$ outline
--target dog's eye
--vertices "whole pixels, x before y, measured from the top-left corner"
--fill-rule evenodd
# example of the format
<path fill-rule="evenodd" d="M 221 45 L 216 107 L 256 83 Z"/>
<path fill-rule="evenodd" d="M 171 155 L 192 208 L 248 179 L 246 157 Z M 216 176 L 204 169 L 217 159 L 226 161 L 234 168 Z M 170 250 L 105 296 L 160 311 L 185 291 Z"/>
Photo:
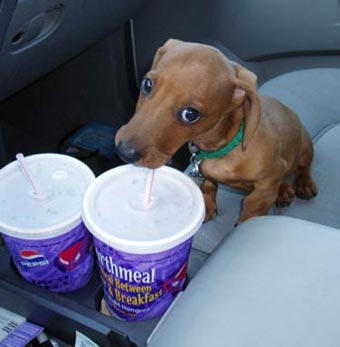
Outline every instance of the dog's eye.
<path fill-rule="evenodd" d="M 200 119 L 201 115 L 199 111 L 192 107 L 187 107 L 180 111 L 179 116 L 180 121 L 181 121 L 186 124 L 191 124 L 196 122 Z"/>
<path fill-rule="evenodd" d="M 151 93 L 153 85 L 153 81 L 149 78 L 146 77 L 142 80 L 141 85 L 141 93 L 145 96 L 149 95 Z"/>

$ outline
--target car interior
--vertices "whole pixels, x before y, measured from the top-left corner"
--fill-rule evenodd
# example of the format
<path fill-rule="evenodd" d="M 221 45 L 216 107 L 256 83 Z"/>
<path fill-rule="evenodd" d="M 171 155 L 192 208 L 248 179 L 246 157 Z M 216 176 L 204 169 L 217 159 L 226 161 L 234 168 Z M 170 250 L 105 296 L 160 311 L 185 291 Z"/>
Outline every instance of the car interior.
<path fill-rule="evenodd" d="M 138 322 L 128 322 L 104 315 L 100 310 L 103 291 L 97 270 L 86 286 L 72 293 L 58 294 L 48 292 L 25 281 L 19 276 L 6 247 L 0 244 L 0 306 L 44 327 L 46 332 L 60 342 L 60 346 L 74 346 L 75 331 L 81 332 L 101 347 L 233 346 L 237 347 L 274 346 L 338 346 L 340 339 L 338 316 L 340 309 L 340 233 L 340 97 L 340 5 L 338 1 L 326 0 L 275 1 L 263 0 L 253 1 L 217 0 L 210 2 L 199 0 L 128 1 L 50 0 L 0 0 L 0 169 L 15 159 L 16 154 L 61 153 L 76 157 L 89 166 L 96 176 L 123 163 L 114 152 L 114 134 L 133 115 L 142 79 L 150 68 L 155 52 L 170 38 L 213 45 L 231 60 L 237 62 L 257 75 L 259 95 L 274 97 L 295 111 L 310 135 L 314 145 L 313 176 L 318 186 L 318 196 L 311 200 L 295 199 L 289 207 L 272 208 L 268 216 L 252 218 L 234 229 L 245 194 L 220 184 L 218 191 L 218 215 L 202 226 L 194 237 L 185 288 L 162 317 Z M 74 144 L 74 135 L 94 122 L 109 127 L 109 154 Z M 183 172 L 188 172 L 190 153 L 184 145 L 168 164 Z"/>

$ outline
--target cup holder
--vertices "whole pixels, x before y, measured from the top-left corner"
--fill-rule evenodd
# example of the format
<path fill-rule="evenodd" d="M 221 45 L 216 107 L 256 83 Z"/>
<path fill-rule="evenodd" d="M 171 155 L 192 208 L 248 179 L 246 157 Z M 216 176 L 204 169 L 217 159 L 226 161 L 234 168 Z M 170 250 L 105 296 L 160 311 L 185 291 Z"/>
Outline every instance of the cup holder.
<path fill-rule="evenodd" d="M 114 318 L 110 313 L 107 308 L 104 298 L 103 286 L 100 286 L 96 292 L 95 297 L 95 310 L 104 315 L 110 317 Z"/>
<path fill-rule="evenodd" d="M 21 277 L 19 272 L 15 264 L 14 263 L 13 259 L 11 256 L 9 259 L 9 266 L 12 271 L 18 276 Z"/>
<path fill-rule="evenodd" d="M 94 299 L 95 301 L 95 310 L 99 312 L 101 312 L 102 301 L 104 293 L 103 291 L 103 287 L 101 285 L 96 292 L 95 295 Z"/>

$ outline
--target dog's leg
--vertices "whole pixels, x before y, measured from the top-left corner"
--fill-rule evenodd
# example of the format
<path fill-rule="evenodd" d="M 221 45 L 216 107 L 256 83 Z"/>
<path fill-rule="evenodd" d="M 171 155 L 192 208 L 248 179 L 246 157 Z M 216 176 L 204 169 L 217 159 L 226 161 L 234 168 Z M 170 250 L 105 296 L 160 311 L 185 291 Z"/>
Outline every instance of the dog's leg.
<path fill-rule="evenodd" d="M 273 179 L 269 180 L 265 180 L 261 181 L 255 183 L 253 191 L 244 199 L 243 203 L 243 207 L 240 218 L 238 222 L 242 222 L 252 217 L 257 216 L 266 215 L 271 206 L 275 201 L 279 191 L 281 181 L 278 179 L 274 180 Z"/>
<path fill-rule="evenodd" d="M 290 204 L 293 200 L 295 195 L 295 191 L 293 187 L 289 182 L 286 181 L 281 183 L 277 197 L 275 203 L 277 207 L 286 207 L 290 205 Z"/>
<path fill-rule="evenodd" d="M 298 167 L 296 171 L 296 176 L 294 184 L 295 193 L 299 198 L 308 200 L 317 195 L 317 187 L 314 181 L 311 176 L 311 165 L 313 157 L 313 148 L 312 143 L 308 135 L 303 131 L 302 149 Z"/>
<path fill-rule="evenodd" d="M 216 197 L 217 193 L 217 184 L 214 182 L 208 179 L 206 179 L 201 187 L 201 188 L 204 198 L 206 210 L 206 213 L 204 221 L 206 222 L 210 220 L 217 211 Z"/>

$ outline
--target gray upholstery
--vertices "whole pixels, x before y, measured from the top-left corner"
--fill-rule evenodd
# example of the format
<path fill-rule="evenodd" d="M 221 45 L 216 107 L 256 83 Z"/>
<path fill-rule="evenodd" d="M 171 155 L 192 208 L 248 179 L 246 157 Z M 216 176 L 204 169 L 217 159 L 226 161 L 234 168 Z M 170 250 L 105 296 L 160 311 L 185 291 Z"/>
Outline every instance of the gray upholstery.
<path fill-rule="evenodd" d="M 213 220 L 203 225 L 196 234 L 193 241 L 193 246 L 194 248 L 204 252 L 210 254 L 226 235 L 234 229 L 234 226 L 238 219 L 242 201 L 244 197 L 244 195 L 220 185 L 217 196 L 218 212 L 218 216 L 215 216 Z"/>
<path fill-rule="evenodd" d="M 340 69 L 330 68 L 323 68 L 321 69 L 316 69 L 302 70 L 288 73 L 277 77 L 263 84 L 259 89 L 260 95 L 265 95 L 277 98 L 297 113 L 308 131 L 313 138 L 322 133 L 329 127 L 340 123 L 340 100 L 339 96 L 340 84 Z"/>
<path fill-rule="evenodd" d="M 338 228 L 340 228 L 340 216 L 338 212 L 340 204 L 340 80 L 340 69 L 324 68 L 291 72 L 277 77 L 267 82 L 259 88 L 260 95 L 266 95 L 276 98 L 288 106 L 298 114 L 302 122 L 313 138 L 315 145 L 315 157 L 312 169 L 313 176 L 317 183 L 319 190 L 318 196 L 310 201 L 303 201 L 296 198 L 290 207 L 281 209 L 273 208 L 271 214 L 292 216 Z M 205 252 L 210 253 L 232 229 L 238 217 L 243 195 L 221 186 L 218 193 L 219 216 L 211 222 L 204 225 L 198 233 L 194 240 L 194 247 Z"/>
<path fill-rule="evenodd" d="M 238 227 L 211 255 L 183 293 L 163 318 L 149 340 L 148 347 L 200 347 L 215 346 L 238 347 L 302 347 L 338 347 L 340 342 L 339 316 L 340 308 L 340 233 L 336 229 L 292 218 L 271 216 L 254 218 Z"/>

